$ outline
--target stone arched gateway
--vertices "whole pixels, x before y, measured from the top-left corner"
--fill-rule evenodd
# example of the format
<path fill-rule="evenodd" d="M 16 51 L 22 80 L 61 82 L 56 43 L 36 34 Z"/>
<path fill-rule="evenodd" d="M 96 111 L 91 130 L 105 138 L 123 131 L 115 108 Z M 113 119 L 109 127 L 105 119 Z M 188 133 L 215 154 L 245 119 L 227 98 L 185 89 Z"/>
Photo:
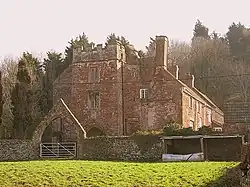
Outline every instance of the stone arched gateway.
<path fill-rule="evenodd" d="M 82 126 L 70 110 L 69 108 L 61 98 L 53 107 L 37 127 L 33 134 L 32 141 L 32 146 L 37 149 L 38 153 L 39 151 L 39 146 L 42 140 L 42 137 L 45 130 L 51 123 L 53 121 L 56 119 L 60 119 L 67 123 L 66 127 L 71 129 L 75 129 L 73 133 L 66 135 L 70 140 L 70 136 L 75 136 L 74 140 L 75 139 L 77 143 L 77 154 L 79 155 L 81 152 L 81 140 L 86 138 L 86 132 Z M 71 132 L 68 128 L 67 132 Z"/>

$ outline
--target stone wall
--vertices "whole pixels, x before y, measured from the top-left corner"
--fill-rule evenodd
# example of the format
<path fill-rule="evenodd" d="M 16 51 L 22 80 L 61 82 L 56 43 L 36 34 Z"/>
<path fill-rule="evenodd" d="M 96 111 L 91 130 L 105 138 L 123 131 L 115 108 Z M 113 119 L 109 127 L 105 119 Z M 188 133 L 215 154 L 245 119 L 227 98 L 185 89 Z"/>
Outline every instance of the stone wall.
<path fill-rule="evenodd" d="M 163 147 L 162 141 L 159 137 L 151 136 L 135 136 L 133 137 L 98 137 L 86 139 L 82 140 L 81 151 L 79 154 L 79 159 L 92 160 L 111 160 L 118 161 L 116 160 L 131 161 L 161 161 L 162 155 L 162 145 Z"/>
<path fill-rule="evenodd" d="M 26 140 L 0 140 L 0 161 L 14 161 L 31 160 L 38 159 L 39 157 L 37 150 L 33 149 L 31 142 L 32 141 Z"/>

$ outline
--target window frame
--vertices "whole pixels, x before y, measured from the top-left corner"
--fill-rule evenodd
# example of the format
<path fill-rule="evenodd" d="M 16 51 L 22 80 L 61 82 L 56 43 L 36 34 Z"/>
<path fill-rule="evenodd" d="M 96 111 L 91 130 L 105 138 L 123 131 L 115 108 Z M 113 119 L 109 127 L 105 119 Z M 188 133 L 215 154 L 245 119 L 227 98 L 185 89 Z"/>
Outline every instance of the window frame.
<path fill-rule="evenodd" d="M 140 99 L 147 99 L 148 97 L 148 89 L 146 88 L 141 88 L 140 91 Z"/>
<path fill-rule="evenodd" d="M 88 78 L 89 82 L 93 83 L 96 82 L 100 82 L 100 68 L 99 68 L 95 66 L 93 66 L 89 67 L 89 69 Z"/>
<path fill-rule="evenodd" d="M 88 95 L 89 104 L 89 108 L 95 110 L 99 110 L 100 108 L 100 92 L 98 91 L 90 91 Z"/>

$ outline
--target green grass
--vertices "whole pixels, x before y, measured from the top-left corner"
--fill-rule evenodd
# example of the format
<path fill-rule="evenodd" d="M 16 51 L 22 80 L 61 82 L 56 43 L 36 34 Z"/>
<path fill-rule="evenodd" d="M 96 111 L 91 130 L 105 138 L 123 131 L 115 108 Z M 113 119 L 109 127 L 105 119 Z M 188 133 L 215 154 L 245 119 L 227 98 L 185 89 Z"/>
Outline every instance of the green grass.
<path fill-rule="evenodd" d="M 0 186 L 6 187 L 11 186 L 36 186 L 34 187 L 43 186 L 101 186 L 99 187 L 112 186 L 124 187 L 131 186 L 141 186 L 145 187 L 154 186 L 160 187 L 161 186 L 171 187 L 206 186 L 210 183 L 217 180 L 225 174 L 227 168 L 234 168 L 238 163 L 228 162 L 198 162 L 190 163 L 192 162 L 184 163 L 139 163 L 117 162 L 91 161 L 75 161 L 41 161 L 19 162 L 0 162 Z"/>

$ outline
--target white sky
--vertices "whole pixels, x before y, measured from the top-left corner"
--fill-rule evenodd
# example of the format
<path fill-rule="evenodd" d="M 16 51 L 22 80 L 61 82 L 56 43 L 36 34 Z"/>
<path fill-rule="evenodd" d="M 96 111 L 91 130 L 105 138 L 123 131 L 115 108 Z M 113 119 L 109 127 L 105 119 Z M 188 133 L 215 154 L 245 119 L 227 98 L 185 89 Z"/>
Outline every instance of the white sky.
<path fill-rule="evenodd" d="M 248 16 L 250 2 L 246 0 L 230 1 L 222 0 L 218 1 L 214 0 L 207 1 L 203 0 L 140 0 L 68 0 L 0 0 L 0 58 L 11 55 L 18 56 L 24 51 L 29 51 L 35 53 L 47 53 L 45 52 L 52 49 L 62 53 L 69 40 L 83 32 L 85 32 L 91 41 L 98 43 L 104 43 L 107 36 L 112 32 L 124 36 L 139 49 L 143 49 L 149 43 L 149 37 L 153 37 L 156 35 L 165 35 L 172 39 L 184 40 L 189 42 L 192 36 L 193 28 L 197 19 L 199 19 L 209 28 L 211 32 L 214 30 L 221 33 L 225 33 L 229 25 L 233 22 L 239 21 L 249 27 L 250 23 Z"/>

